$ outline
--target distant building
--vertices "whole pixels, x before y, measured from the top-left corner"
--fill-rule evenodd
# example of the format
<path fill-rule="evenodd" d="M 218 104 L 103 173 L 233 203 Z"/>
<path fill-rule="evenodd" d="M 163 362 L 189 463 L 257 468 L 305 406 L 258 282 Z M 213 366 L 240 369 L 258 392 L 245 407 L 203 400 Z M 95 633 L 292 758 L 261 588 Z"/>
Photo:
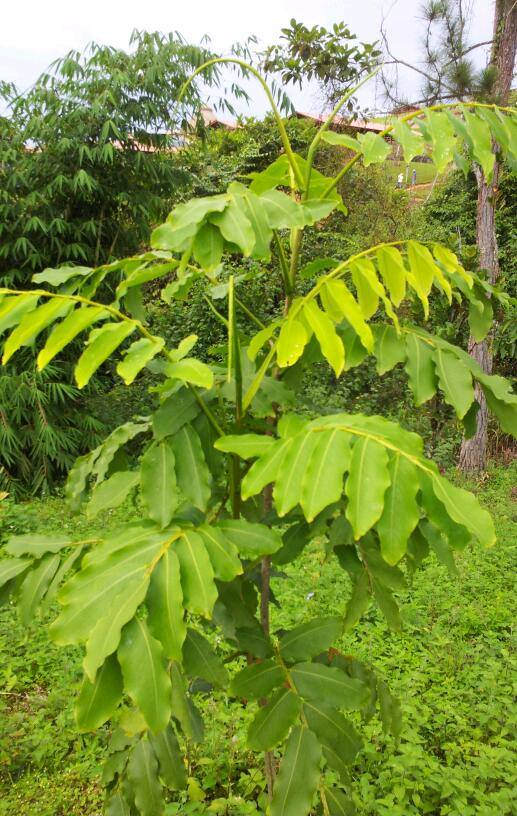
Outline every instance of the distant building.
<path fill-rule="evenodd" d="M 380 133 L 387 127 L 383 123 L 370 120 L 358 119 L 351 119 L 340 116 L 336 116 L 329 128 L 334 131 L 342 131 L 347 130 L 364 133 L 369 132 Z M 316 125 L 321 125 L 327 120 L 327 115 L 315 115 L 299 111 L 295 111 L 296 118 L 311 121 Z"/>

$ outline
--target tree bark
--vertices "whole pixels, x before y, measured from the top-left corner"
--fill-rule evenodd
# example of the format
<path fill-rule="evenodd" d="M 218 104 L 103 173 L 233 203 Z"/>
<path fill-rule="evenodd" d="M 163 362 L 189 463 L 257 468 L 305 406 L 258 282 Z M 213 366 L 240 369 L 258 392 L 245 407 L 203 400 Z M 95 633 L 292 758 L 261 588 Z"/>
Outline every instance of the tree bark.
<path fill-rule="evenodd" d="M 496 0 L 494 15 L 494 33 L 491 58 L 491 65 L 496 69 L 496 77 L 493 101 L 503 105 L 507 103 L 511 88 L 517 47 L 517 5 L 515 0 Z M 500 169 L 496 161 L 492 181 L 488 184 L 481 170 L 476 168 L 478 189 L 476 236 L 480 269 L 487 271 L 490 283 L 495 283 L 499 275 L 498 251 L 495 220 L 496 196 Z M 458 465 L 463 472 L 473 472 L 482 470 L 486 467 L 488 432 L 488 409 L 484 395 L 480 388 L 476 385 L 476 398 L 480 406 L 478 411 L 474 436 L 462 442 Z M 477 344 L 471 336 L 469 343 L 469 353 L 481 366 L 486 373 L 492 373 L 493 357 L 489 338 Z"/>

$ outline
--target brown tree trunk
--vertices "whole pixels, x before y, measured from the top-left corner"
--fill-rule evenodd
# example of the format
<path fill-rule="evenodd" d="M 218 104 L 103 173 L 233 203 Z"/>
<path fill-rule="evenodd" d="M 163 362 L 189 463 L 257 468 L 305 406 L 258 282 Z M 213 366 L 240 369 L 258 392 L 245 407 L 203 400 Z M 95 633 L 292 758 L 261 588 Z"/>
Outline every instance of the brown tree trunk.
<path fill-rule="evenodd" d="M 494 37 L 492 49 L 491 63 L 496 69 L 496 77 L 494 101 L 503 105 L 507 102 L 511 87 L 517 47 L 517 3 L 513 0 L 496 0 L 494 16 Z M 499 168 L 496 162 L 491 183 L 488 184 L 481 170 L 476 167 L 476 176 L 478 184 L 477 218 L 476 233 L 479 263 L 480 268 L 488 273 L 488 278 L 491 283 L 495 283 L 499 274 L 498 251 L 495 220 L 495 209 L 499 172 Z M 458 465 L 463 472 L 482 471 L 486 467 L 487 449 L 488 410 L 484 394 L 476 385 L 476 397 L 480 407 L 477 416 L 477 428 L 473 437 L 462 442 Z M 471 336 L 469 343 L 469 352 L 487 373 L 491 373 L 493 361 L 489 338 L 477 344 Z"/>

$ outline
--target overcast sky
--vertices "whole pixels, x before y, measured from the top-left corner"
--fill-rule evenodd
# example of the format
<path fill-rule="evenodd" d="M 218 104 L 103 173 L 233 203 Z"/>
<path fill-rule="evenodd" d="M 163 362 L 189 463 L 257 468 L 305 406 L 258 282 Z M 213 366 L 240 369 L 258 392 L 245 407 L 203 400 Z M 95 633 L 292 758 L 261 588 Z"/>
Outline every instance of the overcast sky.
<path fill-rule="evenodd" d="M 380 23 L 383 15 L 387 17 L 387 25 L 392 51 L 409 62 L 417 62 L 419 57 L 419 31 L 423 30 L 419 16 L 420 0 L 249 0 L 126 0 L 88 0 L 80 3 L 74 0 L 30 0 L 7 2 L 2 7 L 0 30 L 0 79 L 14 82 L 20 90 L 29 87 L 50 62 L 72 49 L 82 49 L 90 41 L 126 48 L 132 29 L 157 30 L 163 32 L 178 31 L 193 42 L 198 42 L 205 33 L 211 37 L 214 50 L 225 52 L 234 41 L 242 41 L 251 34 L 256 34 L 263 45 L 278 41 L 280 30 L 293 17 L 307 25 L 318 24 L 328 26 L 337 21 L 345 21 L 361 41 L 370 42 L 379 38 Z M 473 42 L 490 39 L 494 0 L 470 0 L 473 7 L 471 33 Z M 300 92 L 292 92 L 291 96 L 299 109 L 315 112 L 321 110 L 321 100 L 313 87 Z M 417 75 L 408 73 L 402 80 L 408 98 L 418 94 L 419 82 Z M 382 107 L 381 89 L 373 83 L 362 101 L 373 106 Z M 265 108 L 256 91 L 254 108 L 248 113 L 261 114 Z"/>

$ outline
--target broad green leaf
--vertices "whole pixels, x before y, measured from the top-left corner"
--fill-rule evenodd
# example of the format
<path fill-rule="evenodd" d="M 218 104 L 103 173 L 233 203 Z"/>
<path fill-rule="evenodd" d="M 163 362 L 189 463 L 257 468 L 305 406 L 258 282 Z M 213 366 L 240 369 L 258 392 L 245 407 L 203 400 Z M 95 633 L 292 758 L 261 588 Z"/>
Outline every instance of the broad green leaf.
<path fill-rule="evenodd" d="M 504 399 L 499 399 L 496 395 L 488 380 L 493 381 L 494 377 L 486 377 L 486 379 L 477 378 L 481 382 L 482 390 L 485 395 L 489 409 L 495 414 L 503 431 L 517 438 L 517 397 L 512 394 L 507 394 Z"/>
<path fill-rule="evenodd" d="M 342 340 L 336 332 L 334 325 L 330 319 L 317 305 L 314 301 L 308 301 L 303 308 L 303 314 L 315 334 L 321 349 L 323 355 L 327 360 L 333 369 L 337 378 L 343 370 L 344 364 L 344 348 Z"/>
<path fill-rule="evenodd" d="M 239 247 L 245 257 L 250 256 L 253 250 L 255 243 L 255 234 L 251 223 L 244 211 L 238 199 L 232 197 L 224 210 L 220 213 L 211 216 L 210 221 L 218 227 L 226 241 Z"/>
<path fill-rule="evenodd" d="M 432 159 L 437 169 L 438 173 L 443 173 L 452 161 L 454 156 L 455 146 L 455 140 L 453 128 L 445 112 L 439 111 L 426 111 L 426 117 L 425 126 L 431 138 L 432 150 Z"/>
<path fill-rule="evenodd" d="M 187 783 L 187 779 L 186 770 L 181 753 L 179 744 L 175 733 L 171 725 L 168 725 L 166 729 L 155 736 L 151 736 L 150 740 L 155 754 L 158 759 L 160 772 L 160 776 L 168 787 L 173 790 L 181 790 L 185 788 Z"/>
<path fill-rule="evenodd" d="M 326 787 L 324 790 L 328 808 L 329 810 L 329 816 L 355 816 L 356 810 L 353 800 L 349 799 L 344 792 L 335 787 Z"/>
<path fill-rule="evenodd" d="M 10 537 L 7 542 L 4 548 L 7 553 L 14 556 L 18 556 L 28 554 L 36 557 L 40 557 L 46 553 L 55 553 L 69 546 L 73 546 L 74 542 L 69 536 L 51 535 L 47 536 L 43 536 L 36 534 L 25 534 Z"/>
<path fill-rule="evenodd" d="M 297 718 L 300 708 L 300 702 L 298 698 L 292 691 L 282 688 L 275 693 L 268 704 L 260 708 L 250 725 L 248 731 L 248 745 L 255 750 L 264 751 L 271 750 L 282 741 Z"/>
<path fill-rule="evenodd" d="M 277 321 L 271 323 L 263 329 L 255 334 L 250 341 L 247 352 L 249 359 L 253 361 L 255 360 L 257 355 L 266 342 L 272 337 L 277 328 Z"/>
<path fill-rule="evenodd" d="M 242 573 L 242 566 L 240 561 L 237 547 L 226 537 L 222 531 L 211 525 L 206 524 L 198 528 L 198 533 L 202 536 L 204 544 L 209 556 L 214 572 L 215 577 L 223 581 L 231 581 L 237 575 Z"/>
<path fill-rule="evenodd" d="M 150 578 L 148 573 L 126 582 L 123 593 L 115 598 L 113 604 L 106 611 L 106 615 L 99 620 L 92 630 L 86 645 L 86 653 L 83 662 L 83 668 L 90 681 L 93 683 L 98 669 L 104 662 L 107 657 L 116 651 L 120 641 L 123 626 L 130 621 L 145 598 L 149 584 Z"/>
<path fill-rule="evenodd" d="M 171 520 L 179 501 L 177 488 L 174 452 L 171 443 L 167 440 L 163 440 L 148 449 L 142 458 L 141 463 L 140 476 L 142 500 L 151 519 L 155 521 L 163 528 L 167 526 Z"/>
<path fill-rule="evenodd" d="M 492 136 L 488 124 L 476 114 L 464 110 L 463 113 L 468 133 L 472 140 L 474 158 L 482 168 L 485 178 L 490 182 L 495 162 L 495 156 L 492 145 Z"/>
<path fill-rule="evenodd" d="M 362 559 L 366 567 L 369 576 L 391 589 L 398 590 L 406 589 L 406 583 L 403 572 L 397 567 L 388 564 L 382 556 L 379 548 L 375 540 L 372 536 L 367 536 L 361 541 L 360 548 Z"/>
<path fill-rule="evenodd" d="M 280 517 L 284 516 L 300 502 L 301 498 L 303 481 L 306 474 L 307 464 L 318 441 L 318 434 L 302 433 L 292 438 L 292 443 L 277 474 L 273 495 L 277 512 Z"/>
<path fill-rule="evenodd" d="M 408 539 L 418 522 L 420 514 L 416 498 L 419 488 L 418 472 L 414 464 L 398 453 L 391 456 L 388 468 L 389 470 L 390 484 L 385 495 L 383 513 L 376 526 L 380 542 L 382 556 L 390 565 L 394 565 L 402 558 L 406 551 Z"/>
<path fill-rule="evenodd" d="M 97 486 L 93 491 L 91 495 L 91 499 L 87 507 L 87 514 L 89 518 L 95 517 L 98 513 L 107 509 L 115 508 L 121 505 L 134 487 L 139 483 L 140 477 L 138 471 L 120 471 L 115 473 L 109 478 Z"/>
<path fill-rule="evenodd" d="M 126 691 L 142 713 L 150 729 L 156 734 L 166 728 L 171 715 L 171 681 L 163 661 L 163 651 L 159 642 L 151 636 L 145 621 L 135 617 L 124 627 L 117 655 L 122 671 Z"/>
<path fill-rule="evenodd" d="M 141 433 L 146 432 L 149 428 L 149 422 L 127 422 L 115 429 L 96 450 L 97 455 L 91 469 L 92 476 L 95 477 L 97 484 L 103 481 L 118 450 L 131 440 Z"/>
<path fill-rule="evenodd" d="M 110 655 L 98 671 L 92 684 L 85 676 L 74 709 L 77 725 L 80 732 L 94 731 L 111 717 L 122 698 L 123 686 L 121 671 L 115 655 Z"/>
<path fill-rule="evenodd" d="M 392 246 L 381 246 L 377 251 L 377 262 L 382 277 L 390 295 L 391 299 L 395 306 L 399 306 L 405 296 L 406 290 L 406 271 L 401 254 L 397 248 Z"/>
<path fill-rule="evenodd" d="M 30 559 L 26 558 L 11 558 L 0 560 L 0 588 L 6 584 L 29 567 L 34 562 Z"/>
<path fill-rule="evenodd" d="M 224 242 L 222 238 L 221 233 L 213 224 L 205 223 L 196 234 L 193 245 L 193 251 L 194 257 L 197 262 L 203 269 L 210 270 L 218 266 L 222 257 L 224 246 Z"/>
<path fill-rule="evenodd" d="M 12 297 L 8 296 L 3 299 L 0 303 L 0 334 L 13 326 L 17 326 L 26 314 L 36 308 L 39 296 L 28 293 L 26 294 Z M 2 294 L 0 289 L 0 295 Z"/>
<path fill-rule="evenodd" d="M 377 360 L 376 367 L 378 372 L 381 376 L 388 371 L 392 370 L 396 365 L 405 361 L 406 357 L 406 350 L 403 336 L 399 336 L 393 326 L 387 324 L 383 325 L 378 324 L 374 326 L 375 346 L 374 352 Z"/>
<path fill-rule="evenodd" d="M 277 425 L 277 432 L 280 437 L 286 439 L 296 436 L 297 434 L 306 429 L 309 423 L 309 419 L 305 416 L 300 415 L 293 412 L 282 413 Z"/>
<path fill-rule="evenodd" d="M 384 504 L 384 494 L 390 482 L 387 466 L 388 458 L 385 448 L 375 441 L 365 436 L 356 441 L 353 447 L 350 471 L 345 487 L 345 492 L 349 500 L 346 512 L 346 516 L 353 528 L 356 540 L 362 537 L 378 520 L 383 512 Z"/>
<path fill-rule="evenodd" d="M 245 214 L 250 222 L 254 233 L 255 239 L 253 249 L 251 254 L 253 258 L 270 261 L 271 256 L 270 244 L 273 237 L 273 232 L 268 222 L 266 210 L 264 204 L 259 197 L 250 190 L 246 189 L 246 193 L 241 199 Z"/>
<path fill-rule="evenodd" d="M 311 226 L 325 218 L 335 209 L 338 202 L 334 198 L 324 199 L 315 198 L 305 200 L 302 204 L 305 225 Z"/>
<path fill-rule="evenodd" d="M 289 670 L 297 693 L 306 699 L 317 701 L 324 700 L 328 705 L 349 710 L 359 709 L 365 704 L 367 696 L 367 688 L 363 682 L 357 679 L 347 676 L 341 669 L 318 663 L 297 663 Z"/>
<path fill-rule="evenodd" d="M 211 495 L 211 475 L 207 465 L 199 437 L 190 424 L 185 424 L 175 435 L 172 440 L 172 446 L 174 454 L 176 475 L 178 486 L 182 494 L 196 507 L 203 511 L 207 508 Z"/>
<path fill-rule="evenodd" d="M 332 131 L 327 131 L 321 134 L 321 138 L 326 142 L 333 145 L 345 147 L 357 153 L 361 151 L 361 147 L 357 139 L 346 134 Z"/>
<path fill-rule="evenodd" d="M 311 809 L 312 802 L 320 780 L 321 747 L 315 735 L 307 728 L 303 726 L 297 726 L 292 731 L 287 743 L 285 753 L 282 759 L 277 777 L 275 781 L 274 792 L 271 804 L 271 816 L 307 816 Z"/>
<path fill-rule="evenodd" d="M 437 473 L 433 473 L 430 477 L 435 495 L 444 506 L 453 521 L 467 528 L 480 542 L 483 546 L 490 547 L 495 543 L 496 537 L 493 520 L 489 513 L 483 509 L 473 494 L 452 484 Z"/>
<path fill-rule="evenodd" d="M 405 163 L 410 163 L 414 157 L 424 152 L 425 142 L 421 135 L 405 123 L 398 119 L 393 120 L 393 133 L 397 142 L 402 146 Z"/>
<path fill-rule="evenodd" d="M 181 580 L 183 590 L 185 607 L 194 614 L 199 614 L 209 618 L 212 613 L 213 607 L 217 598 L 217 591 L 214 581 L 214 573 L 210 559 L 202 537 L 196 532 L 185 530 L 182 535 L 175 544 L 175 551 L 179 559 Z"/>
<path fill-rule="evenodd" d="M 344 371 L 346 372 L 362 363 L 368 353 L 354 330 L 348 325 L 337 326 L 337 330 L 343 342 L 345 349 L 345 362 Z"/>
<path fill-rule="evenodd" d="M 359 305 L 365 319 L 369 319 L 378 309 L 379 299 L 383 294 L 383 287 L 377 277 L 375 267 L 369 259 L 361 259 L 354 262 L 351 266 L 351 273 L 353 282 L 356 288 Z"/>
<path fill-rule="evenodd" d="M 127 771 L 138 812 L 143 816 L 162 816 L 164 809 L 161 785 L 158 778 L 158 763 L 150 742 L 146 738 L 141 738 L 131 751 Z"/>
<path fill-rule="evenodd" d="M 268 190 L 260 195 L 260 200 L 264 206 L 268 223 L 272 229 L 291 228 L 302 228 L 305 224 L 305 214 L 302 207 L 286 194 L 277 190 Z"/>
<path fill-rule="evenodd" d="M 98 547 L 92 552 L 89 563 L 65 583 L 58 595 L 58 599 L 63 606 L 60 615 L 50 628 L 52 638 L 61 645 L 80 642 L 86 639 L 98 620 L 103 617 L 107 608 L 119 594 L 123 593 L 128 581 L 150 569 L 164 545 L 172 535 L 170 531 L 158 534 L 155 528 L 136 536 L 134 540 L 126 546 L 121 547 L 110 554 L 109 547 L 105 558 L 98 556 L 103 554 L 103 547 Z"/>
<path fill-rule="evenodd" d="M 358 135 L 358 140 L 360 144 L 365 168 L 371 164 L 383 162 L 387 157 L 391 151 L 391 146 L 385 141 L 383 137 L 378 134 L 367 132 L 368 133 Z"/>
<path fill-rule="evenodd" d="M 344 317 L 360 338 L 363 345 L 368 351 L 373 352 L 373 337 L 372 332 L 365 320 L 362 312 L 357 302 L 343 281 L 335 280 L 329 280 L 321 290 L 321 294 L 325 309 L 328 311 L 326 304 L 326 298 L 332 304 L 337 312 L 338 322 Z"/>
<path fill-rule="evenodd" d="M 50 583 L 41 606 L 42 611 L 46 612 L 54 602 L 59 589 L 64 579 L 76 561 L 82 556 L 84 544 L 74 545 L 74 548 L 68 556 L 64 558 Z"/>
<path fill-rule="evenodd" d="M 419 528 L 430 547 L 437 557 L 438 561 L 447 568 L 451 577 L 457 578 L 458 572 L 455 562 L 452 550 L 445 538 L 437 527 L 426 519 L 420 523 Z"/>
<path fill-rule="evenodd" d="M 173 715 L 180 724 L 182 730 L 186 738 L 195 742 L 200 742 L 203 738 L 204 727 L 202 719 L 199 712 L 186 692 L 185 685 L 185 681 L 177 662 L 173 662 L 171 668 L 172 692 L 171 698 Z"/>
<path fill-rule="evenodd" d="M 79 388 L 83 388 L 89 381 L 93 375 L 100 366 L 136 328 L 136 323 L 132 321 L 124 321 L 119 323 L 109 323 L 91 333 L 87 347 L 78 360 L 75 370 L 75 378 Z"/>
<path fill-rule="evenodd" d="M 390 589 L 378 581 L 373 580 L 373 594 L 376 602 L 380 610 L 384 616 L 387 622 L 389 627 L 395 631 L 400 631 L 402 627 L 402 622 L 400 616 L 399 608 Z"/>
<path fill-rule="evenodd" d="M 48 554 L 42 558 L 36 567 L 28 572 L 22 582 L 19 595 L 18 608 L 22 625 L 27 626 L 33 618 L 37 608 L 45 593 L 60 563 L 60 558 L 58 554 Z"/>
<path fill-rule="evenodd" d="M 274 660 L 267 660 L 262 662 L 249 665 L 238 673 L 232 680 L 230 688 L 231 694 L 245 698 L 261 699 L 266 697 L 271 691 L 284 683 L 285 679 L 285 674 L 281 667 Z"/>
<path fill-rule="evenodd" d="M 130 806 L 124 797 L 122 793 L 115 792 L 107 799 L 104 811 L 105 816 L 131 816 Z"/>
<path fill-rule="evenodd" d="M 434 347 L 418 337 L 410 331 L 406 336 L 406 360 L 405 369 L 408 375 L 410 387 L 414 396 L 415 405 L 420 406 L 435 395 L 437 388 L 437 383 L 434 362 Z"/>
<path fill-rule="evenodd" d="M 438 380 L 446 402 L 453 407 L 458 417 L 463 418 L 474 401 L 474 391 L 471 374 L 464 362 L 448 351 L 438 348 L 434 354 L 434 358 Z"/>
<path fill-rule="evenodd" d="M 323 747 L 325 756 L 329 764 L 339 772 L 346 771 L 346 766 L 353 763 L 357 754 L 362 747 L 362 741 L 349 720 L 336 710 L 326 705 L 325 701 L 305 701 L 303 710 L 310 728 L 315 733 Z"/>
<path fill-rule="evenodd" d="M 127 385 L 131 384 L 134 380 L 139 372 L 161 351 L 166 342 L 161 338 L 152 339 L 142 338 L 132 344 L 126 352 L 123 360 L 118 363 L 117 368 L 117 372 Z"/>
<path fill-rule="evenodd" d="M 352 593 L 346 607 L 345 615 L 343 623 L 343 631 L 347 632 L 351 630 L 369 608 L 371 601 L 371 595 L 370 584 L 367 572 L 364 569 L 361 574 L 354 583 Z"/>
<path fill-rule="evenodd" d="M 71 309 L 74 304 L 60 298 L 53 298 L 24 316 L 5 343 L 3 351 L 2 364 L 5 365 L 15 352 L 21 347 L 32 343 L 41 331 L 58 319 L 62 317 Z"/>
<path fill-rule="evenodd" d="M 325 618 L 316 618 L 304 624 L 299 625 L 281 636 L 279 643 L 282 658 L 289 661 L 306 660 L 327 650 L 334 643 L 341 633 L 342 629 L 341 619 L 337 617 L 329 617 Z"/>
<path fill-rule="evenodd" d="M 160 441 L 166 437 L 174 435 L 184 424 L 194 419 L 198 414 L 200 409 L 194 395 L 187 388 L 183 388 L 166 399 L 152 416 L 152 423 L 155 438 Z"/>
<path fill-rule="evenodd" d="M 437 267 L 431 254 L 427 247 L 415 241 L 407 241 L 407 247 L 408 257 L 410 268 L 418 287 L 417 291 L 426 297 L 431 290 Z"/>
<path fill-rule="evenodd" d="M 270 528 L 263 524 L 250 523 L 244 519 L 226 520 L 218 522 L 217 526 L 228 540 L 235 546 L 243 558 L 254 560 L 273 553 L 280 549 L 282 542 L 281 534 L 275 529 Z"/>
<path fill-rule="evenodd" d="M 277 357 L 278 365 L 282 368 L 294 365 L 302 355 L 309 338 L 306 330 L 303 324 L 299 321 L 293 318 L 284 322 L 280 331 L 277 346 Z"/>
<path fill-rule="evenodd" d="M 225 452 L 235 453 L 243 459 L 247 459 L 261 456 L 267 452 L 276 443 L 274 437 L 264 434 L 253 434 L 234 435 L 230 435 L 219 438 L 214 445 L 217 450 Z"/>
<path fill-rule="evenodd" d="M 204 363 L 194 358 L 185 358 L 176 362 L 167 364 L 165 369 L 168 376 L 172 379 L 176 379 L 204 388 L 210 389 L 213 385 L 214 377 L 212 370 Z"/>
<path fill-rule="evenodd" d="M 469 325 L 471 334 L 476 342 L 480 342 L 485 339 L 491 327 L 493 320 L 493 308 L 491 300 L 483 296 L 481 299 L 475 302 L 471 301 L 469 304 Z"/>
<path fill-rule="evenodd" d="M 65 494 L 66 500 L 72 512 L 77 512 L 81 505 L 86 492 L 87 482 L 100 450 L 100 446 L 89 453 L 77 458 L 74 464 L 70 470 L 65 485 Z"/>
<path fill-rule="evenodd" d="M 452 549 L 457 550 L 462 550 L 472 541 L 472 536 L 465 526 L 457 523 L 450 517 L 441 501 L 435 495 L 430 479 L 424 478 L 421 485 L 422 495 L 422 504 L 428 518 L 432 523 L 436 527 L 445 535 Z M 420 543 L 417 536 L 417 544 Z"/>
<path fill-rule="evenodd" d="M 326 506 L 340 499 L 343 492 L 343 477 L 349 466 L 351 458 L 350 435 L 338 429 L 312 433 L 316 441 L 307 455 L 305 463 L 305 471 L 302 478 L 300 503 L 306 518 L 310 523 Z"/>
<path fill-rule="evenodd" d="M 181 660 L 183 644 L 186 636 L 186 626 L 184 618 L 183 599 L 183 592 L 181 584 L 179 559 L 170 546 L 163 555 L 152 574 L 147 600 L 148 613 L 147 622 L 152 635 L 160 641 L 165 655 L 168 659 Z"/>
<path fill-rule="evenodd" d="M 184 668 L 188 675 L 201 678 L 217 686 L 225 688 L 228 683 L 228 674 L 222 663 L 206 638 L 205 638 L 196 630 L 189 627 L 183 647 L 183 662 Z"/>
<path fill-rule="evenodd" d="M 252 496 L 260 493 L 267 484 L 274 482 L 289 450 L 292 444 L 291 438 L 280 441 L 275 441 L 275 444 L 256 462 L 252 466 L 242 480 L 241 489 L 242 497 L 245 501 Z"/>

